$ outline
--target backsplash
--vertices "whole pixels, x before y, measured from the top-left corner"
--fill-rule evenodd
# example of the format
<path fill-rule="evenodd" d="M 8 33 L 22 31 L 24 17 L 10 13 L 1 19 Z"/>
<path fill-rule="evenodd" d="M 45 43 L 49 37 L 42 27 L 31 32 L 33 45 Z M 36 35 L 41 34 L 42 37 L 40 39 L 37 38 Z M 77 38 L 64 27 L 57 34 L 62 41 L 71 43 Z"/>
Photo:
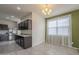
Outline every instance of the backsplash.
<path fill-rule="evenodd" d="M 0 34 L 5 34 L 9 32 L 6 30 L 0 30 Z"/>
<path fill-rule="evenodd" d="M 21 30 L 21 34 L 32 34 L 32 30 Z"/>

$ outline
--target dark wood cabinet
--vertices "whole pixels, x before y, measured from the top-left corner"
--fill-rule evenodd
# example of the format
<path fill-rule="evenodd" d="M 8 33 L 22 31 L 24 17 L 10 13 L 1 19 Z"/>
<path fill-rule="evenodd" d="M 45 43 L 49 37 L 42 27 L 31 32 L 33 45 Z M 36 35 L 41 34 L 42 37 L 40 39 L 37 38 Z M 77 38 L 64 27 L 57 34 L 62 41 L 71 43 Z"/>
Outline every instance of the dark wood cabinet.
<path fill-rule="evenodd" d="M 8 30 L 8 25 L 2 24 L 0 24 L 0 30 Z"/>
<path fill-rule="evenodd" d="M 21 30 L 31 30 L 32 28 L 32 20 L 28 19 L 18 24 L 18 29 Z"/>
<path fill-rule="evenodd" d="M 23 37 L 18 35 L 15 35 L 16 39 L 15 37 L 15 42 L 20 46 L 25 49 L 31 47 L 32 47 L 32 37 L 31 36 L 27 37 Z"/>
<path fill-rule="evenodd" d="M 9 41 L 8 25 L 5 24 L 0 24 L 0 30 L 1 32 L 0 32 L 0 41 Z M 6 30 L 4 31 L 4 30 Z M 6 32 L 5 31 L 6 31 Z"/>
<path fill-rule="evenodd" d="M 0 41 L 9 41 L 9 34 L 7 33 L 3 34 L 0 34 Z"/>

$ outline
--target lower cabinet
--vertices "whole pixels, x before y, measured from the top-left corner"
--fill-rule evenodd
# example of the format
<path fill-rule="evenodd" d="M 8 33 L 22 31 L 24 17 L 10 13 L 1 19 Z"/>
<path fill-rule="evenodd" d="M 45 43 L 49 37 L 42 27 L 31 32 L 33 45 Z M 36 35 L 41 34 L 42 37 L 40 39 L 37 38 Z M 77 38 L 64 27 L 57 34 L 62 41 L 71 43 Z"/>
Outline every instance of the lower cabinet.
<path fill-rule="evenodd" d="M 31 36 L 29 37 L 24 37 L 17 35 L 15 37 L 15 42 L 20 46 L 25 49 L 31 47 L 32 47 L 32 37 Z"/>

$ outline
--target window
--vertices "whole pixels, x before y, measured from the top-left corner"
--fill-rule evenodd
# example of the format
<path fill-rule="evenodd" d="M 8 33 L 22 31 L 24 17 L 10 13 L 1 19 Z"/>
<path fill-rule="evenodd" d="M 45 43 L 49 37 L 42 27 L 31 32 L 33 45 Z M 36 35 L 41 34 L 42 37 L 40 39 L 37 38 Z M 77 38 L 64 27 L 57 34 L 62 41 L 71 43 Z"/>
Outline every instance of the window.
<path fill-rule="evenodd" d="M 57 24 L 56 26 L 56 21 L 49 21 L 48 24 L 48 34 L 51 35 L 56 35 L 56 30 Z"/>
<path fill-rule="evenodd" d="M 68 36 L 69 34 L 69 21 L 70 17 L 68 16 L 63 16 L 65 17 L 60 17 L 50 20 L 47 21 L 48 34 L 49 35 L 61 35 Z"/>

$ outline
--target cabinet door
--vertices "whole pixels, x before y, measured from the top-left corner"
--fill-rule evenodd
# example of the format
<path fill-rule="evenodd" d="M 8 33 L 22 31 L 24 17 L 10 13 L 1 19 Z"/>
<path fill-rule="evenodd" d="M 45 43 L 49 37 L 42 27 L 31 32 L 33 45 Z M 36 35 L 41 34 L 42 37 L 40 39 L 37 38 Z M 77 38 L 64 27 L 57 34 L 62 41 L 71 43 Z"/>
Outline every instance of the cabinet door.
<path fill-rule="evenodd" d="M 3 30 L 3 27 L 2 24 L 0 29 Z"/>
<path fill-rule="evenodd" d="M 28 29 L 28 22 L 26 21 L 24 21 L 24 25 L 25 29 Z"/>
<path fill-rule="evenodd" d="M 19 26 L 20 31 L 21 30 L 25 30 L 32 29 L 32 20 L 28 19 L 29 20 L 26 20 L 20 23 Z"/>
<path fill-rule="evenodd" d="M 23 30 L 26 29 L 26 24 L 24 20 L 23 25 Z"/>
<path fill-rule="evenodd" d="M 2 30 L 6 30 L 6 25 L 2 25 Z"/>
<path fill-rule="evenodd" d="M 19 29 L 21 30 L 21 22 L 19 25 Z"/>
<path fill-rule="evenodd" d="M 8 25 L 3 25 L 3 30 L 8 30 Z"/>
<path fill-rule="evenodd" d="M 18 27 L 19 30 L 19 24 L 17 25 Z"/>
<path fill-rule="evenodd" d="M 32 28 L 32 20 L 28 20 L 27 23 L 28 21 L 28 29 L 31 30 Z"/>
<path fill-rule="evenodd" d="M 18 24 L 18 29 L 20 29 L 20 24 Z"/>
<path fill-rule="evenodd" d="M 8 30 L 8 25 L 2 24 L 0 24 L 0 30 Z"/>
<path fill-rule="evenodd" d="M 24 40 L 24 48 L 27 48 L 32 47 L 32 37 L 25 37 Z"/>
<path fill-rule="evenodd" d="M 24 47 L 24 38 L 20 38 L 20 46 L 23 47 Z"/>
<path fill-rule="evenodd" d="M 30 20 L 29 23 L 29 29 L 32 29 L 32 20 Z"/>

